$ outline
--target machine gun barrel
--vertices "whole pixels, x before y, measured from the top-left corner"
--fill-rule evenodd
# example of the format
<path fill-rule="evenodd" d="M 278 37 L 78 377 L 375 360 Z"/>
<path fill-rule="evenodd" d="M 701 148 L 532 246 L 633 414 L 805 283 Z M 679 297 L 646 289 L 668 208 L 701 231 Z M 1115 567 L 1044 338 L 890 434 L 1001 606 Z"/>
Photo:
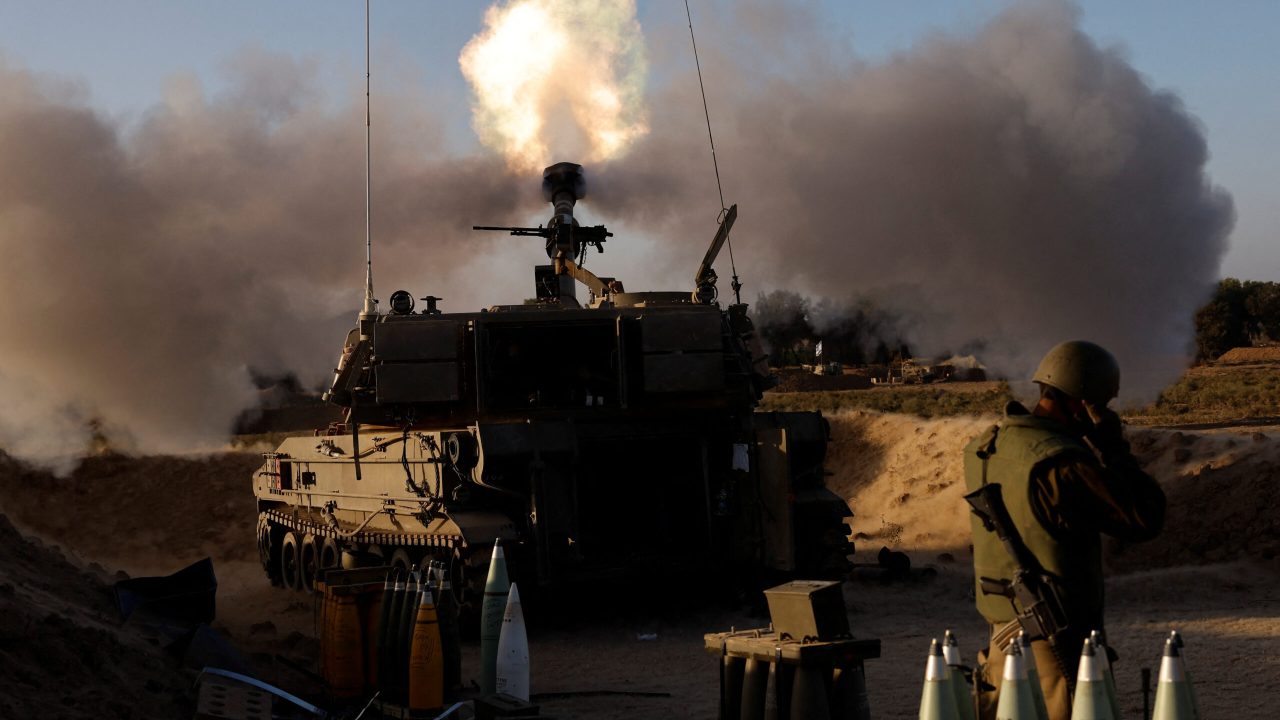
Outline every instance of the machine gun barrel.
<path fill-rule="evenodd" d="M 601 243 L 605 242 L 608 237 L 613 237 L 613 233 L 608 231 L 604 225 L 590 226 L 564 225 L 546 226 L 540 226 L 535 228 L 523 227 L 491 226 L 473 226 L 472 230 L 509 232 L 512 236 L 537 236 L 549 239 L 555 239 L 566 233 L 576 240 L 575 247 L 581 245 L 594 245 L 602 253 Z"/>
<path fill-rule="evenodd" d="M 494 226 L 473 226 L 472 230 L 509 232 L 512 236 L 538 236 L 546 238 L 552 237 L 556 232 L 554 228 L 544 227 L 540 226 L 536 228 L 520 227 Z"/>

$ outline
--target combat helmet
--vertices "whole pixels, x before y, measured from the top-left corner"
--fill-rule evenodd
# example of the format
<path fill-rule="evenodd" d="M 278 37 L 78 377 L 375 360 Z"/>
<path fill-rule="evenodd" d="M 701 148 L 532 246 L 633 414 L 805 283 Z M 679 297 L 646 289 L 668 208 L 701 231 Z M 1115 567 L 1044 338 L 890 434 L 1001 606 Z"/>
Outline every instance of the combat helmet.
<path fill-rule="evenodd" d="M 1033 378 L 1035 382 L 1053 387 L 1069 396 L 1083 400 L 1095 405 L 1104 405 L 1118 394 L 1120 375 L 1118 363 L 1112 354 L 1097 344 L 1088 341 L 1074 340 L 1061 343 L 1054 347 L 1044 356 Z"/>

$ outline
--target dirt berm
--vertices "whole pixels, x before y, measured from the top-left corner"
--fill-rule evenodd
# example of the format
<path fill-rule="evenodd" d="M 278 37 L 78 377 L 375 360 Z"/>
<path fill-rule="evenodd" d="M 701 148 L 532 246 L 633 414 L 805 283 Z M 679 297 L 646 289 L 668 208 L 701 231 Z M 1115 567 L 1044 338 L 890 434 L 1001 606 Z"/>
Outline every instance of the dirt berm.
<path fill-rule="evenodd" d="M 177 663 L 128 628 L 122 628 L 109 592 L 110 579 L 101 567 L 77 567 L 59 552 L 38 540 L 22 536 L 4 515 L 0 515 L 0 718 L 189 718 L 192 710 L 188 697 L 191 678 L 177 669 Z"/>
<path fill-rule="evenodd" d="M 1113 541 L 1106 546 L 1106 561 L 1114 572 L 1229 561 L 1248 557 L 1273 563 L 1280 552 L 1280 513 L 1274 512 L 1280 499 L 1280 435 L 1276 431 L 1194 432 L 1128 427 L 1125 434 L 1145 468 L 1160 481 L 1168 497 L 1167 530 L 1156 541 L 1128 546 Z M 932 561 L 940 552 L 967 559 L 971 530 L 963 494 L 962 446 L 996 419 L 992 417 L 930 419 L 855 411 L 831 415 L 833 441 L 828 460 L 829 486 L 848 500 L 855 513 L 854 529 L 861 547 L 888 545 L 908 551 L 921 560 Z"/>

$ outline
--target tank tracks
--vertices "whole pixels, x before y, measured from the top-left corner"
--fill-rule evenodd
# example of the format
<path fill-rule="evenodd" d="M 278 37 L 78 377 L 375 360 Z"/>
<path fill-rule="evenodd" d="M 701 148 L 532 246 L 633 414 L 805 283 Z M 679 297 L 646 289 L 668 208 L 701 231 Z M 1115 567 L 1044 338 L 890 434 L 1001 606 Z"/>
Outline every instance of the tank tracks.
<path fill-rule="evenodd" d="M 343 551 L 382 558 L 382 562 L 401 571 L 420 570 L 432 561 L 443 561 L 451 574 L 453 587 L 459 590 L 459 604 L 464 605 L 482 597 L 485 568 L 471 569 L 466 562 L 469 552 L 461 536 L 435 533 L 388 533 L 381 530 L 349 532 L 304 515 L 268 509 L 258 515 L 257 542 L 260 561 L 272 584 L 297 591 L 311 592 L 321 571 L 341 566 Z M 819 504 L 802 505 L 795 540 L 796 569 L 789 575 L 814 579 L 844 579 L 853 568 L 848 556 L 854 552 L 845 515 Z"/>
<path fill-rule="evenodd" d="M 385 564 L 403 571 L 422 570 L 432 561 L 443 561 L 455 577 L 455 588 L 467 588 L 462 582 L 464 546 L 462 536 L 434 533 L 388 533 L 380 530 L 349 532 L 306 516 L 275 510 L 259 512 L 257 528 L 257 544 L 261 563 L 272 584 L 298 591 L 312 591 L 320 571 L 340 567 L 344 551 L 379 557 Z"/>

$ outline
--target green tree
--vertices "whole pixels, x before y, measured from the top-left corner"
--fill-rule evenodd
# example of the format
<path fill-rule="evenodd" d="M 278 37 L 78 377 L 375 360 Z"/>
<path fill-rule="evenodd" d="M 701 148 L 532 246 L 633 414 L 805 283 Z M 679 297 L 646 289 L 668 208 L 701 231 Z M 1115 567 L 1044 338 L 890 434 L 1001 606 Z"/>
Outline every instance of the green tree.
<path fill-rule="evenodd" d="M 1210 362 L 1232 348 L 1248 346 L 1250 342 L 1249 333 L 1249 314 L 1246 308 L 1247 294 L 1243 283 L 1233 277 L 1221 280 L 1212 299 L 1195 314 L 1197 361 Z"/>
<path fill-rule="evenodd" d="M 1252 334 L 1260 335 L 1271 341 L 1280 341 L 1280 283 L 1270 282 L 1247 282 L 1244 286 L 1245 293 L 1244 308 L 1249 318 L 1250 330 Z"/>

